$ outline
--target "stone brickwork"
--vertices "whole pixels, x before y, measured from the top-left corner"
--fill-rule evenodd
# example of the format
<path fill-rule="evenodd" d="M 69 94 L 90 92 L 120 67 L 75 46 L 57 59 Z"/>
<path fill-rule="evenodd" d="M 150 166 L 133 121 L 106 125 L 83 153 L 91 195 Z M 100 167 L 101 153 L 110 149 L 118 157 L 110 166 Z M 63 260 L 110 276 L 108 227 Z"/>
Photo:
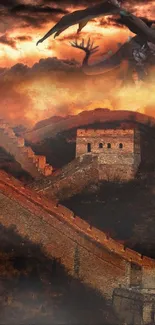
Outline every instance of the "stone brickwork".
<path fill-rule="evenodd" d="M 33 188 L 39 193 L 43 194 L 47 197 L 51 199 L 63 200 L 79 193 L 83 190 L 90 185 L 97 183 L 99 178 L 98 171 L 96 167 L 97 164 L 95 158 L 88 155 L 83 156 L 85 157 L 80 157 L 74 160 L 70 163 L 65 166 L 59 171 L 53 174 L 52 176 L 42 180 L 33 182 L 29 187 Z"/>
<path fill-rule="evenodd" d="M 150 291 L 146 290 L 126 289 L 115 289 L 113 293 L 113 305 L 116 312 L 120 317 L 121 321 L 122 321 L 126 324 L 142 325 L 145 324 L 154 324 L 155 320 L 155 291 L 151 290 Z"/>
<path fill-rule="evenodd" d="M 30 187 L 34 189 L 39 193 L 46 195 L 49 199 L 55 198 L 59 200 L 63 200 L 81 192 L 90 185 L 97 183 L 101 180 L 114 181 L 127 181 L 133 178 L 137 170 L 140 163 L 140 135 L 138 130 L 85 130 L 79 129 L 77 131 L 76 154 L 76 158 L 57 172 L 52 174 L 52 176 L 42 180 L 33 182 Z M 88 144 L 91 144 L 91 152 L 87 152 Z M 111 148 L 108 148 L 108 144 L 110 144 Z M 120 149 L 120 143 L 122 146 Z M 101 143 L 102 147 L 100 148 Z"/>
<path fill-rule="evenodd" d="M 137 316 L 137 310 L 133 311 L 130 309 L 138 320 L 142 318 L 144 325 L 151 319 L 154 309 L 154 295 L 152 296 L 153 290 L 155 293 L 155 260 L 144 256 L 132 250 L 127 248 L 122 244 L 109 237 L 103 232 L 91 226 L 68 209 L 60 205 L 55 201 L 49 200 L 45 197 L 38 195 L 35 191 L 25 188 L 22 183 L 3 172 L 0 172 L 0 223 L 6 227 L 15 226 L 15 231 L 24 237 L 26 237 L 34 243 L 40 245 L 45 253 L 50 257 L 55 257 L 63 264 L 71 275 L 79 278 L 85 283 L 98 291 L 108 299 L 112 299 L 116 310 L 122 320 L 126 320 L 129 314 L 128 309 L 124 310 L 118 297 L 118 292 L 114 291 L 118 288 L 124 306 L 128 305 L 128 299 L 132 300 L 132 306 L 134 306 L 137 299 L 141 314 Z M 141 300 L 147 293 L 147 298 L 142 301 Z M 134 297 L 130 292 L 136 292 Z M 131 324 L 138 324 L 135 322 Z"/>
<path fill-rule="evenodd" d="M 127 129 L 129 130 L 119 129 L 116 130 L 112 129 L 105 130 L 83 129 L 77 129 L 76 152 L 76 157 L 78 157 L 87 154 L 98 157 L 97 166 L 99 173 L 99 179 L 103 180 L 128 180 L 133 178 L 136 173 L 139 166 L 141 160 L 140 145 L 140 134 L 138 130 L 134 129 Z"/>
<path fill-rule="evenodd" d="M 36 155 L 30 147 L 25 146 L 25 142 L 23 137 L 17 137 L 14 132 L 9 126 L 8 124 L 1 120 L 0 121 L 0 147 L 4 148 L 7 152 L 13 156 L 16 161 L 20 164 L 22 169 L 28 172 L 31 176 L 35 178 L 39 178 L 43 176 L 48 176 L 52 174 L 52 170 L 53 170 L 52 166 L 46 163 L 46 158 L 47 157 L 43 156 Z"/>

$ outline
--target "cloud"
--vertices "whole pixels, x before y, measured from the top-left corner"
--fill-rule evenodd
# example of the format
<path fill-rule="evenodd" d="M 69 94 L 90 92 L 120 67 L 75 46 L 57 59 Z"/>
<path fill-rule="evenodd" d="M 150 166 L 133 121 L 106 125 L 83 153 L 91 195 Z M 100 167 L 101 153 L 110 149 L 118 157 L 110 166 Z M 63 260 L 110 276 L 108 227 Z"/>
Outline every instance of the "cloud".
<path fill-rule="evenodd" d="M 0 6 L 0 15 L 1 17 L 8 26 L 9 29 L 13 29 L 16 27 L 14 26 L 19 27 L 26 28 L 30 26 L 38 28 L 39 27 L 40 28 L 46 23 L 47 23 L 52 20 L 54 22 L 58 20 L 60 16 L 66 14 L 67 10 L 57 6 L 48 6 L 44 4 L 40 4 L 36 5 L 32 0 L 31 3 L 27 4 L 22 1 L 12 0 L 6 1 L 2 0 Z M 10 19 L 14 21 L 14 25 L 12 22 L 10 25 Z"/>
<path fill-rule="evenodd" d="M 59 15 L 63 15 L 67 13 L 67 11 L 61 8 L 56 7 L 58 8 L 47 6 L 42 5 L 24 4 L 19 4 L 17 5 L 12 7 L 10 11 L 10 15 L 14 17 L 16 19 L 21 21 L 24 27 L 32 26 L 37 28 L 48 22 L 53 19 L 55 20 Z M 25 22 L 25 26 L 24 24 Z"/>
<path fill-rule="evenodd" d="M 32 122 L 37 121 L 44 117 L 45 112 L 50 106 L 50 109 L 55 108 L 55 111 L 59 105 L 60 93 L 65 93 L 65 87 L 69 89 L 73 75 L 77 75 L 79 68 L 77 68 L 78 63 L 74 60 L 60 60 L 55 57 L 52 58 L 42 59 L 31 67 L 23 64 L 17 64 L 8 69 L 1 69 L 0 72 L 0 113 L 1 117 L 5 119 L 14 125 L 20 124 L 26 125 L 30 125 Z M 62 109 L 64 112 L 64 105 L 67 106 L 67 96 L 66 98 L 66 103 L 61 103 Z M 48 88 L 48 96 L 45 95 Z M 54 99 L 53 107 L 51 104 Z"/>
<path fill-rule="evenodd" d="M 11 8 L 10 12 L 13 13 L 33 13 L 37 14 L 40 13 L 57 14 L 65 14 L 66 12 L 66 11 L 60 8 L 56 8 L 47 6 L 35 5 L 30 5 L 20 4 Z"/>
<path fill-rule="evenodd" d="M 75 60 L 61 60 L 56 57 L 51 58 L 43 59 L 42 59 L 37 63 L 34 64 L 30 70 L 32 75 L 32 73 L 39 74 L 42 72 L 47 75 L 48 74 L 52 73 L 54 71 L 61 71 L 69 73 L 70 72 L 75 72 L 77 71 L 76 67 L 77 69 L 78 62 Z"/>
<path fill-rule="evenodd" d="M 102 1 L 100 0 L 95 0 L 97 1 L 89 0 L 89 4 L 87 0 L 64 0 L 66 1 L 60 0 L 55 0 L 53 1 L 52 2 L 53 4 L 58 5 L 56 4 L 63 6 L 71 6 L 69 5 L 77 7 L 82 6 L 89 6 L 94 4 L 99 3 Z M 51 0 L 43 0 L 42 3 L 48 4 L 52 3 L 51 2 Z"/>
<path fill-rule="evenodd" d="M 98 77 L 92 79 L 84 75 L 79 68 L 79 63 L 75 60 L 66 60 L 55 57 L 42 59 L 31 67 L 26 64 L 17 64 L 6 70 L 0 68 L 0 115 L 15 124 L 19 123 L 28 124 L 32 121 L 37 121 L 42 118 L 48 117 L 49 115 L 58 114 L 66 111 L 74 113 L 74 109 L 78 107 L 86 107 L 91 100 L 91 103 L 95 102 L 95 97 L 100 97 L 102 102 L 106 95 L 103 91 L 108 84 Z M 63 15 L 69 11 L 88 6 L 88 1 L 58 0 L 31 1 L 25 0 L 21 1 L 1 0 L 0 14 L 8 28 L 7 32 L 3 31 L 3 35 L 0 36 L 0 43 L 15 49 L 18 42 L 22 42 L 31 41 L 36 33 L 36 27 L 39 31 L 43 36 L 47 28 L 46 24 L 51 22 L 51 26 Z M 112 26 L 121 28 L 119 23 L 115 21 L 115 17 L 106 17 L 100 20 L 95 24 L 91 22 L 81 34 L 83 38 L 93 37 L 100 47 L 100 51 L 107 52 L 110 48 L 115 52 L 114 43 L 120 42 L 124 43 L 127 37 L 124 31 L 120 30 L 120 36 L 118 33 L 118 41 L 112 34 L 106 34 L 107 30 L 105 27 Z M 51 53 L 62 58 L 67 57 L 75 56 L 82 60 L 84 53 L 69 47 L 68 41 L 74 39 L 76 35 L 72 33 L 64 33 L 56 42 L 51 40 Z M 124 5 L 136 12 L 141 16 L 144 10 L 142 12 L 142 3 L 146 9 L 147 14 L 152 1 L 145 1 L 131 0 L 129 1 L 123 1 Z M 33 45 L 30 59 L 34 53 L 34 62 L 41 56 L 45 57 L 51 54 L 48 52 L 44 52 L 44 49 L 37 48 L 39 55 L 34 52 L 33 53 Z M 29 63 L 29 57 L 28 59 L 23 56 L 22 60 Z M 10 29 L 14 31 L 14 39 L 11 35 Z M 97 1 L 89 1 L 89 4 L 97 3 Z M 21 48 L 25 51 L 25 45 L 21 44 Z M 96 86 L 93 84 L 96 79 Z M 8 53 L 12 53 L 9 48 Z M 21 30 L 24 26 L 25 30 Z M 105 29 L 105 34 L 102 30 Z M 49 108 L 50 113 L 47 112 Z"/>
<path fill-rule="evenodd" d="M 10 38 L 10 37 L 5 34 L 1 36 L 0 37 L 0 43 L 6 45 L 7 45 L 13 48 L 16 48 L 16 41 L 15 40 Z"/>
<path fill-rule="evenodd" d="M 6 0 L 8 1 L 4 0 L 1 0 L 0 6 L 3 7 L 9 8 L 19 4 L 19 1 L 17 0 Z"/>
<path fill-rule="evenodd" d="M 33 27 L 34 28 L 41 29 L 46 24 L 50 22 L 53 24 L 57 22 L 61 17 L 69 12 L 83 7 L 84 8 L 92 5 L 101 2 L 101 0 L 95 0 L 91 1 L 81 0 L 41 0 L 37 2 L 33 0 L 28 2 L 23 0 L 2 0 L 0 7 L 0 15 L 2 19 L 5 19 L 8 24 L 8 29 L 15 28 L 15 26 L 23 28 Z M 137 13 L 138 9 L 136 8 L 143 5 L 148 10 L 149 6 L 151 11 L 154 6 L 150 6 L 155 2 L 152 0 L 148 0 L 146 3 L 146 0 L 140 1 L 142 0 L 122 0 L 122 5 L 128 9 Z M 9 24 L 8 20 L 13 19 L 14 23 L 13 22 Z M 114 20 L 113 23 L 109 20 L 110 24 L 114 26 Z M 105 26 L 105 24 L 102 25 Z"/>
<path fill-rule="evenodd" d="M 31 41 L 32 39 L 32 37 L 30 36 L 25 35 L 21 35 L 15 38 L 16 41 L 24 42 L 27 41 Z"/>
<path fill-rule="evenodd" d="M 30 40 L 32 40 L 31 36 L 23 35 L 18 36 L 13 38 L 9 37 L 7 33 L 6 33 L 1 36 L 0 37 L 0 43 L 4 45 L 10 46 L 11 48 L 16 49 L 16 46 L 18 42 L 32 41 Z"/>

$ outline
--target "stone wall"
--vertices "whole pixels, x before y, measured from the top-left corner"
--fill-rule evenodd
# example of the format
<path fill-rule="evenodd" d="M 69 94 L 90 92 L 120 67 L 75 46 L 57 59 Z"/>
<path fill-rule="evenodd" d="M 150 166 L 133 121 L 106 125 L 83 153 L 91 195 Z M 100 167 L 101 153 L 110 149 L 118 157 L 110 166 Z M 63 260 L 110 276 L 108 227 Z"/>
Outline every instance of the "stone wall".
<path fill-rule="evenodd" d="M 98 157 L 98 161 L 99 179 L 114 180 L 128 180 L 133 178 L 137 170 L 141 160 L 140 145 L 140 135 L 138 130 L 131 129 L 127 130 L 120 129 L 114 130 L 109 129 L 107 130 L 79 129 L 77 131 L 76 152 L 76 156 L 78 157 L 86 154 L 95 155 Z"/>
<path fill-rule="evenodd" d="M 77 158 L 65 166 L 59 171 L 51 175 L 53 176 L 46 179 L 40 181 L 42 182 L 37 181 L 31 184 L 31 188 L 35 189 L 39 193 L 46 195 L 49 199 L 56 198 L 59 200 L 63 200 L 81 192 L 90 185 L 97 183 L 101 180 L 112 181 L 128 181 L 134 177 L 140 163 L 140 136 L 138 130 L 83 130 L 79 129 L 77 132 L 77 138 L 76 149 Z M 88 154 L 86 150 L 89 141 L 92 145 L 92 152 Z M 99 143 L 103 143 L 103 148 L 99 148 Z M 111 148 L 107 148 L 107 143 L 111 143 Z M 123 146 L 123 148 L 119 147 L 120 142 Z"/>
<path fill-rule="evenodd" d="M 113 290 L 118 287 L 127 288 L 131 287 L 131 262 L 136 264 L 139 268 L 142 275 L 141 288 L 148 289 L 148 281 L 154 282 L 155 261 L 127 248 L 123 245 L 109 237 L 103 232 L 91 226 L 77 216 L 75 216 L 73 212 L 51 200 L 39 195 L 31 190 L 23 187 L 23 184 L 9 176 L 3 172 L 0 175 L 0 222 L 7 227 L 14 225 L 16 230 L 21 236 L 29 238 L 32 242 L 41 245 L 45 253 L 59 259 L 73 276 L 78 277 L 83 281 L 100 292 L 109 299 L 112 298 Z M 149 280 L 147 274 L 147 282 L 142 270 L 146 270 L 150 271 Z"/>
<path fill-rule="evenodd" d="M 97 183 L 99 179 L 98 170 L 96 167 L 97 165 L 96 158 L 88 155 L 83 156 L 85 157 L 80 157 L 74 160 L 70 163 L 63 167 L 59 172 L 53 173 L 52 177 L 48 177 L 48 178 L 40 181 L 36 181 L 31 184 L 31 188 L 35 189 L 39 193 L 43 194 L 47 197 L 51 199 L 63 200 L 77 194 L 82 192 L 84 189 L 90 185 Z"/>
<path fill-rule="evenodd" d="M 147 324 L 154 324 L 155 318 L 155 296 L 151 291 L 149 292 L 144 292 L 140 290 L 130 289 L 132 290 L 126 289 L 118 289 L 118 288 L 114 290 L 113 295 L 113 305 L 116 312 L 119 316 L 121 320 L 122 321 L 126 324 L 142 325 Z"/>
<path fill-rule="evenodd" d="M 20 164 L 22 169 L 28 172 L 31 176 L 35 178 L 39 178 L 43 176 L 48 176 L 52 174 L 52 166 L 46 163 L 46 157 L 44 156 L 35 155 L 34 151 L 29 147 L 25 146 L 25 143 L 24 138 L 18 137 L 15 135 L 14 131 L 10 128 L 8 124 L 2 121 L 0 121 L 0 147 L 4 148 L 7 152 L 13 156 L 15 160 L 16 161 Z"/>

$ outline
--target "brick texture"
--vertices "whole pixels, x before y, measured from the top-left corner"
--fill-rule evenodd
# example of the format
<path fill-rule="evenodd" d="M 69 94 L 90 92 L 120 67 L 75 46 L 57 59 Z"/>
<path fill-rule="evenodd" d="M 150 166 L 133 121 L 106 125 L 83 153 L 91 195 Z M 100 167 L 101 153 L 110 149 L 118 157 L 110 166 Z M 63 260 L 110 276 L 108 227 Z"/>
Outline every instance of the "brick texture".
<path fill-rule="evenodd" d="M 6 227 L 14 225 L 16 230 L 21 236 L 26 237 L 34 243 L 39 244 L 47 255 L 60 259 L 61 263 L 65 266 L 70 274 L 76 277 L 78 276 L 81 280 L 102 293 L 105 296 L 111 299 L 114 289 L 119 287 L 128 288 L 130 284 L 131 263 L 135 263 L 140 269 L 142 274 L 142 287 L 147 289 L 150 282 L 153 283 L 154 279 L 155 260 L 142 256 L 134 251 L 126 248 L 121 244 L 109 237 L 104 233 L 92 227 L 86 222 L 76 216 L 68 209 L 60 205 L 55 201 L 50 201 L 45 197 L 39 195 L 35 192 L 29 189 L 23 187 L 22 183 L 9 176 L 5 172 L 0 172 L 0 222 Z"/>
<path fill-rule="evenodd" d="M 125 130 L 117 129 L 118 130 L 110 129 L 106 130 L 82 129 L 77 129 L 76 152 L 76 157 L 78 157 L 86 154 L 93 155 L 97 157 L 97 167 L 99 174 L 99 180 L 129 180 L 135 177 L 138 168 L 141 161 L 140 144 L 140 135 L 138 130 L 134 129 Z"/>
<path fill-rule="evenodd" d="M 5 149 L 8 153 L 12 155 L 15 159 L 21 166 L 23 170 L 27 171 L 33 178 L 40 178 L 43 176 L 48 176 L 52 174 L 52 166 L 49 166 L 46 162 L 46 157 L 42 156 L 36 155 L 35 154 L 30 147 L 25 146 L 25 142 L 23 137 L 17 137 L 14 132 L 9 126 L 8 124 L 1 120 L 0 123 L 0 146 Z"/>

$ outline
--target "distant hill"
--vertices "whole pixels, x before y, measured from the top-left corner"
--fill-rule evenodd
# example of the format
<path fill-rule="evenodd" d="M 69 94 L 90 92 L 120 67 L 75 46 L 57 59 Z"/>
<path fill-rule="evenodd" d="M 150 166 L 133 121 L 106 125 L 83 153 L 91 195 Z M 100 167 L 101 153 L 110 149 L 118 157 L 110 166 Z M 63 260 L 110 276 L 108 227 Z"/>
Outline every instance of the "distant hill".
<path fill-rule="evenodd" d="M 111 111 L 107 109 L 96 109 L 95 111 L 83 112 L 75 116 L 71 116 L 64 118 L 60 118 L 56 117 L 57 122 L 53 123 L 50 122 L 55 120 L 52 118 L 45 121 L 46 126 L 37 128 L 38 124 L 36 125 L 34 130 L 24 133 L 24 138 L 26 136 L 27 144 L 31 146 L 36 153 L 40 155 L 45 155 L 49 164 L 51 164 L 55 169 L 60 168 L 71 161 L 75 158 L 76 142 L 76 134 L 77 128 L 83 127 L 90 128 L 122 128 L 137 128 L 141 130 L 141 143 L 143 164 L 151 166 L 155 159 L 155 119 L 140 113 L 128 111 Z M 38 125 L 42 125 L 43 121 Z"/>
<path fill-rule="evenodd" d="M 36 130 L 47 126 L 53 124 L 51 123 L 56 123 L 62 121 L 60 120 L 64 120 L 68 118 L 68 116 L 64 117 L 58 116 L 55 116 L 51 117 L 47 119 L 42 120 L 37 123 L 36 124 L 33 129 L 34 130 Z"/>
<path fill-rule="evenodd" d="M 91 125 L 95 123 L 105 123 L 117 121 L 121 122 L 125 121 L 132 122 L 137 122 L 146 125 L 155 126 L 155 119 L 144 114 L 138 112 L 124 111 L 118 111 L 120 110 L 114 111 L 108 109 L 98 108 L 91 111 L 84 111 L 77 115 L 69 116 L 65 118 L 61 117 L 53 117 L 44 121 L 39 122 L 33 129 L 26 132 L 23 135 L 26 140 L 30 142 L 36 143 L 48 138 L 51 138 L 62 132 L 75 128 L 84 127 Z"/>

